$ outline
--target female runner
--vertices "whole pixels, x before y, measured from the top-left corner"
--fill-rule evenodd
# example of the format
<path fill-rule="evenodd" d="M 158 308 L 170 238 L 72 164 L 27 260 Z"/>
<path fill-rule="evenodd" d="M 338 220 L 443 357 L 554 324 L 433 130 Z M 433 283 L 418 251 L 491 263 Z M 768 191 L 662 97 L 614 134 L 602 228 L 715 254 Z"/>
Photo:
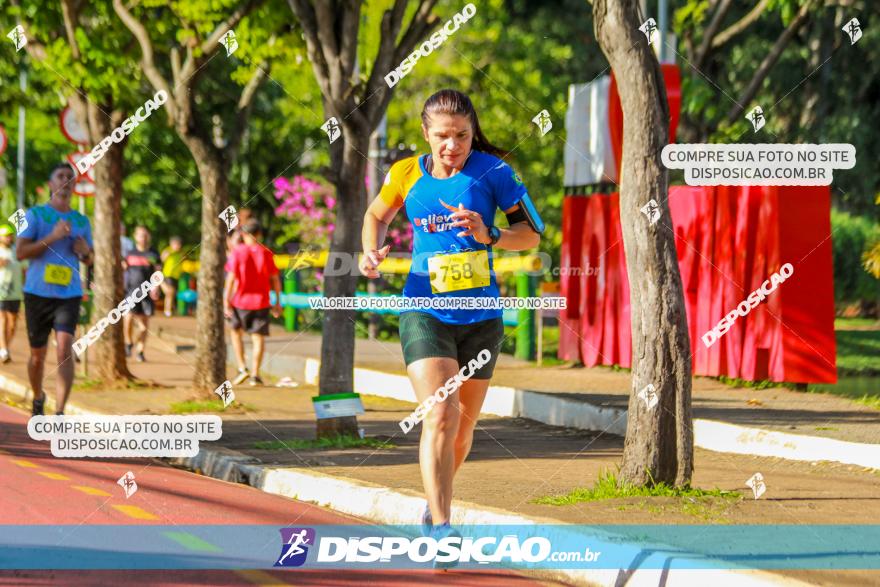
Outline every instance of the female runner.
<path fill-rule="evenodd" d="M 493 247 L 516 251 L 537 247 L 544 227 L 519 177 L 499 156 L 505 154 L 485 138 L 471 100 L 461 92 L 445 88 L 427 99 L 421 114 L 423 135 L 430 147 L 429 155 L 409 157 L 393 164 L 378 195 L 365 214 L 362 236 L 364 254 L 359 268 L 367 278 L 378 278 L 378 267 L 391 248 L 383 245 L 389 225 L 403 206 L 414 231 L 412 264 L 403 293 L 404 298 L 499 298 L 491 253 Z M 422 519 L 423 533 L 439 539 L 457 532 L 450 527 L 453 478 L 470 451 L 474 430 L 501 346 L 503 329 L 501 309 L 448 308 L 438 306 L 401 312 L 399 332 L 408 375 L 420 404 L 458 374 L 471 375 L 459 387 L 454 378 L 453 392 L 433 405 L 425 418 L 420 443 L 420 466 L 427 503 Z M 501 229 L 493 224 L 497 207 L 506 214 L 509 228 Z"/>

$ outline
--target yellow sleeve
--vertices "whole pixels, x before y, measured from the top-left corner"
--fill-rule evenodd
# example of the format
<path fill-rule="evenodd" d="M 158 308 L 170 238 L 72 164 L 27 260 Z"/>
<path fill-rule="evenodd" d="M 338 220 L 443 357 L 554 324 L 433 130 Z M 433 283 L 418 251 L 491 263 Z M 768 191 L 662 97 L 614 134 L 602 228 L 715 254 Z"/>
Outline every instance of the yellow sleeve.
<path fill-rule="evenodd" d="M 404 159 L 393 164 L 385 178 L 384 183 L 379 193 L 378 197 L 388 206 L 392 208 L 399 208 L 403 206 L 405 198 L 409 190 L 419 177 L 420 170 L 418 164 L 418 158 L 415 156 Z"/>

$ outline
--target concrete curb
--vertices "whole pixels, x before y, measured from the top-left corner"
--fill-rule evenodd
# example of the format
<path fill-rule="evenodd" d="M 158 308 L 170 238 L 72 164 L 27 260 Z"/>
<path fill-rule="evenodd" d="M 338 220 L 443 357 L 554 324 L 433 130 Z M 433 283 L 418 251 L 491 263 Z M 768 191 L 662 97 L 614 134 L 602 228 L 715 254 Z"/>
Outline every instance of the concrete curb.
<path fill-rule="evenodd" d="M 187 468 L 197 473 L 229 482 L 244 483 L 265 492 L 311 503 L 364 519 L 375 524 L 410 524 L 419 519 L 425 502 L 422 496 L 413 492 L 393 489 L 371 483 L 305 470 L 264 466 L 260 460 L 226 448 L 219 447 L 210 449 L 202 448 L 195 457 L 165 459 L 173 464 Z M 670 570 L 659 569 L 565 569 L 529 571 L 529 575 L 581 585 L 616 587 L 624 583 L 630 587 L 690 587 L 696 584 L 711 584 L 716 587 L 808 587 L 807 583 L 759 570 L 737 569 Z M 561 525 L 560 520 L 523 516 L 502 510 L 456 500 L 453 504 L 453 525 Z M 14 379 L 0 374 L 0 388 L 25 399 L 28 387 Z M 655 557 L 682 560 L 681 555 L 671 552 L 668 556 L 653 549 L 641 563 L 654 562 Z M 103 415 L 69 402 L 67 412 L 71 414 Z M 615 543 L 626 545 L 619 537 Z"/>

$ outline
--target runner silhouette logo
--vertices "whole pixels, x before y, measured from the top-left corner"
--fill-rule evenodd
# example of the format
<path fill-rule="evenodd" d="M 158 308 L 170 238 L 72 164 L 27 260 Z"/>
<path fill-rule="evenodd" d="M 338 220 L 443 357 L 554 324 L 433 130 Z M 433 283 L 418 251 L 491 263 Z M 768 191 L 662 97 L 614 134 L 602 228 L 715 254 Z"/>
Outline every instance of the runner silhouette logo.
<path fill-rule="evenodd" d="M 314 528 L 305 528 L 296 527 L 292 528 L 281 528 L 280 531 L 282 539 L 281 553 L 274 565 L 276 567 L 300 567 L 305 563 L 308 555 L 308 546 L 315 546 L 315 540 L 316 534 Z"/>

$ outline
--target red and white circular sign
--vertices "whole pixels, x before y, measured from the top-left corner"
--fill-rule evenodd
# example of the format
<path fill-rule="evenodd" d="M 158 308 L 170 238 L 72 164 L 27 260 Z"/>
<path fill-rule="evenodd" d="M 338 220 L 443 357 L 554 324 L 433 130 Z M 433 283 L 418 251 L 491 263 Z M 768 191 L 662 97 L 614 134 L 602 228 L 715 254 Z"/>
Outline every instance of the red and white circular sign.
<path fill-rule="evenodd" d="M 7 147 L 8 143 L 8 138 L 6 134 L 5 128 L 0 124 L 0 156 L 4 153 Z"/>
<path fill-rule="evenodd" d="M 92 171 L 93 167 L 91 167 L 87 170 L 85 174 L 80 174 L 77 166 L 77 162 L 86 156 L 89 153 L 84 151 L 79 151 L 67 155 L 66 157 L 69 162 L 73 165 L 76 171 L 77 169 L 78 179 L 87 179 L 90 181 L 94 182 L 94 176 L 92 175 Z"/>
<path fill-rule="evenodd" d="M 60 112 L 60 122 L 61 130 L 65 137 L 71 142 L 77 144 L 88 144 L 88 133 L 86 127 L 82 125 L 76 117 L 72 108 L 68 106 Z"/>
<path fill-rule="evenodd" d="M 73 166 L 77 171 L 77 179 L 73 189 L 73 193 L 80 196 L 92 196 L 96 193 L 96 188 L 92 174 L 92 168 L 88 169 L 85 174 L 80 174 L 76 165 L 77 161 L 88 155 L 88 152 L 81 151 L 68 154 L 66 158 Z"/>
<path fill-rule="evenodd" d="M 94 196 L 96 192 L 96 188 L 95 184 L 84 176 L 80 176 L 73 189 L 73 193 L 80 196 Z"/>

